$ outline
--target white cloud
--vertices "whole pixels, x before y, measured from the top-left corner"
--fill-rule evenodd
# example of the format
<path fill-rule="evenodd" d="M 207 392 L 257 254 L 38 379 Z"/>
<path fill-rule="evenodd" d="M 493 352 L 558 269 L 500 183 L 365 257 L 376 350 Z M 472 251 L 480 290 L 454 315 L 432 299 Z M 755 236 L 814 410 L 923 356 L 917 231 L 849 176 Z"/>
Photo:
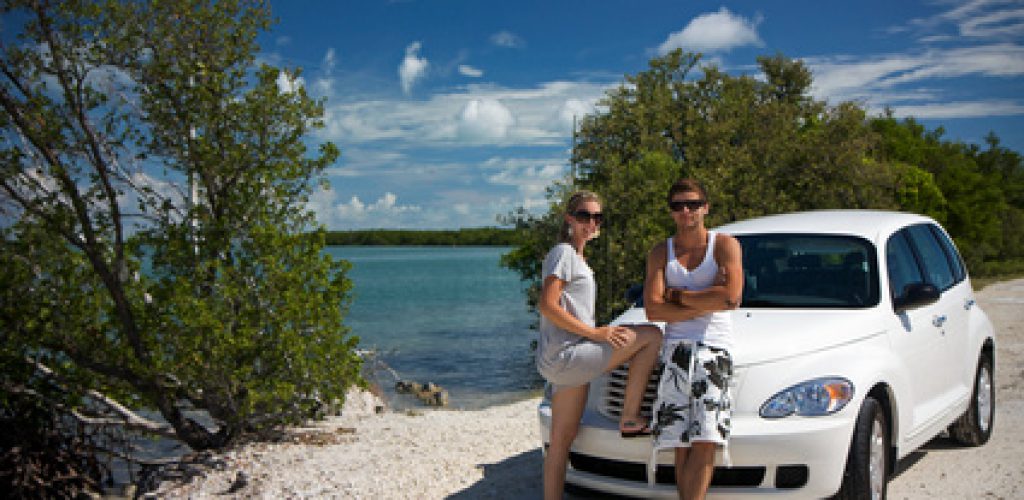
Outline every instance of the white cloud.
<path fill-rule="evenodd" d="M 337 62 L 336 53 L 333 47 L 332 48 L 328 48 L 322 60 L 321 65 L 321 71 L 325 74 L 329 75 L 332 74 Z"/>
<path fill-rule="evenodd" d="M 458 72 L 464 76 L 476 78 L 483 76 L 483 71 L 470 65 L 460 64 L 458 67 Z"/>
<path fill-rule="evenodd" d="M 566 145 L 571 131 L 571 114 L 592 111 L 595 104 L 614 83 L 562 82 L 546 82 L 534 88 L 510 89 L 489 85 L 473 84 L 452 93 L 434 95 L 427 101 L 390 100 L 382 99 L 343 103 L 342 98 L 329 100 L 324 119 L 326 127 L 317 133 L 322 139 L 351 144 L 382 141 L 401 141 L 402 148 L 417 145 L 433 147 L 450 147 L 469 143 L 509 145 Z"/>
<path fill-rule="evenodd" d="M 525 41 L 517 35 L 506 30 L 504 30 L 494 34 L 490 37 L 490 41 L 495 45 L 507 48 L 519 48 L 525 46 Z"/>
<path fill-rule="evenodd" d="M 917 30 L 927 33 L 939 29 L 948 24 L 953 24 L 956 30 L 955 35 L 927 35 L 920 41 L 933 42 L 956 41 L 960 37 L 994 40 L 1012 38 L 1019 38 L 1024 31 L 1024 10 L 1018 0 L 971 0 L 957 5 L 949 10 L 934 16 L 913 19 L 905 26 L 893 27 L 890 31 L 896 33 L 912 30 Z"/>
<path fill-rule="evenodd" d="M 292 93 L 298 91 L 299 88 L 305 85 L 303 77 L 295 78 L 286 71 L 281 71 L 277 79 L 277 84 L 278 88 L 281 93 Z"/>
<path fill-rule="evenodd" d="M 960 26 L 960 33 L 964 36 L 980 38 L 997 38 L 1009 35 L 1010 36 L 1019 37 L 1024 30 L 1024 9 L 1017 8 L 1011 10 L 989 13 L 964 19 Z"/>
<path fill-rule="evenodd" d="M 855 100 L 877 98 L 899 87 L 914 84 L 925 85 L 936 79 L 950 79 L 968 76 L 983 77 L 1018 77 L 1024 74 L 1024 47 L 1011 44 L 997 44 L 986 46 L 958 48 L 943 50 L 930 50 L 916 54 L 893 54 L 863 58 L 844 56 L 825 58 L 810 58 L 806 60 L 814 75 L 813 95 L 834 100 Z"/>
<path fill-rule="evenodd" d="M 488 182 L 495 185 L 511 186 L 516 188 L 521 198 L 517 203 L 527 209 L 547 207 L 546 188 L 556 181 L 566 180 L 569 168 L 564 160 L 540 160 L 491 158 L 483 165 L 490 168 L 499 168 L 498 172 L 489 176 Z"/>
<path fill-rule="evenodd" d="M 320 189 L 313 193 L 308 204 L 309 208 L 316 213 L 320 222 L 328 227 L 394 227 L 394 216 L 419 212 L 423 209 L 416 205 L 402 205 L 398 204 L 396 195 L 390 192 L 386 192 L 373 203 L 364 203 L 359 197 L 354 195 L 346 201 L 339 203 L 337 191 L 330 187 L 326 189 Z"/>
<path fill-rule="evenodd" d="M 500 140 L 507 137 L 511 129 L 515 124 L 515 118 L 510 110 L 499 101 L 494 99 L 473 99 L 468 102 L 459 114 L 458 121 L 458 133 L 460 137 L 477 141 Z"/>
<path fill-rule="evenodd" d="M 737 47 L 752 45 L 760 47 L 764 45 L 757 33 L 756 28 L 759 21 L 751 21 L 742 17 L 732 14 L 726 7 L 722 7 L 718 12 L 703 14 L 691 20 L 689 24 L 680 31 L 671 34 L 657 49 L 658 53 L 665 54 L 677 48 L 681 48 L 686 51 L 727 51 Z"/>
<path fill-rule="evenodd" d="M 949 102 L 914 105 L 897 105 L 890 108 L 895 116 L 903 117 L 912 116 L 919 119 L 942 119 L 965 118 L 976 118 L 996 116 L 1015 116 L 1024 115 L 1024 104 L 1008 100 L 995 99 L 986 101 Z"/>
<path fill-rule="evenodd" d="M 562 127 L 572 131 L 573 126 L 578 127 L 580 121 L 584 116 L 595 112 L 594 102 L 589 102 L 574 98 L 570 98 L 563 102 L 561 106 L 558 110 L 557 121 Z"/>
<path fill-rule="evenodd" d="M 405 94 L 409 94 L 414 84 L 425 76 L 429 63 L 425 57 L 419 57 L 419 53 L 422 44 L 418 41 L 410 44 L 406 49 L 404 58 L 399 68 L 399 73 L 402 89 Z"/>

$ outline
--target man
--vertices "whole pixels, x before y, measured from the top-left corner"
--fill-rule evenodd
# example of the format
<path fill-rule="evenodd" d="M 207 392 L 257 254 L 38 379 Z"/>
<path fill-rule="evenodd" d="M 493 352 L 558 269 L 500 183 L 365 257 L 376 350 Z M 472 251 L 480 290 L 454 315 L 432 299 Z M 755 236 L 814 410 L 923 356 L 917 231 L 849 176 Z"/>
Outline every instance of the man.
<path fill-rule="evenodd" d="M 646 314 L 651 321 L 666 321 L 662 353 L 664 367 L 654 408 L 654 439 L 649 480 L 653 480 L 657 454 L 660 449 L 675 448 L 675 477 L 680 499 L 704 499 L 712 478 L 716 450 L 727 445 L 731 424 L 731 401 L 729 385 L 732 374 L 732 324 L 728 311 L 738 306 L 742 294 L 743 278 L 741 248 L 737 240 L 731 236 L 707 230 L 703 221 L 710 207 L 703 185 L 692 179 L 681 179 L 672 185 L 668 194 L 668 204 L 677 229 L 675 235 L 654 247 L 648 255 L 644 296 Z"/>

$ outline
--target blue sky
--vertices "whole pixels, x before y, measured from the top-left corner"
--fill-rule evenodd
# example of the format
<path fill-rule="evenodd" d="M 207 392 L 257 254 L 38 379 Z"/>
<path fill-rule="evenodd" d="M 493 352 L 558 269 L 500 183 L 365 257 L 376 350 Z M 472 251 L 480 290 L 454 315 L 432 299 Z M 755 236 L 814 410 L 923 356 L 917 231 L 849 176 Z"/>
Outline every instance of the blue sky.
<path fill-rule="evenodd" d="M 357 0 L 344 1 L 280 0 L 271 4 L 278 23 L 260 38 L 263 62 L 304 69 L 299 84 L 314 96 L 326 98 L 326 126 L 311 141 L 331 140 L 343 150 L 341 159 L 327 171 L 331 189 L 317 192 L 310 203 L 328 229 L 387 228 L 433 229 L 497 225 L 496 217 L 520 205 L 541 212 L 546 206 L 544 188 L 567 174 L 573 116 L 592 112 L 605 91 L 623 82 L 623 76 L 645 70 L 650 58 L 676 47 L 698 52 L 730 74 L 758 74 L 755 57 L 779 53 L 805 61 L 814 74 L 813 96 L 834 103 L 854 99 L 876 114 L 889 106 L 898 117 L 914 116 L 930 128 L 943 125 L 948 139 L 981 144 L 987 132 L 994 131 L 1007 147 L 1024 153 L 1024 0 L 909 1 L 865 0 L 854 2 L 807 0 L 722 2 L 593 0 L 589 1 Z"/>

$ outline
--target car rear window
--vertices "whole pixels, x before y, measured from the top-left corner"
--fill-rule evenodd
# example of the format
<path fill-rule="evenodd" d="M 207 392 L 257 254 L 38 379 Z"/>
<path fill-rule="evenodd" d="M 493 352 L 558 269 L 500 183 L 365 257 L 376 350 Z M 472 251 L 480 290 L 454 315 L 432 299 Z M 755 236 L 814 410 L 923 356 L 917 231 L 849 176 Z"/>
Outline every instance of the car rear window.
<path fill-rule="evenodd" d="M 878 305 L 879 293 L 875 248 L 869 241 L 860 238 L 844 236 L 796 234 L 772 234 L 768 235 L 737 235 L 742 247 L 745 279 L 742 307 L 761 308 L 863 308 Z"/>

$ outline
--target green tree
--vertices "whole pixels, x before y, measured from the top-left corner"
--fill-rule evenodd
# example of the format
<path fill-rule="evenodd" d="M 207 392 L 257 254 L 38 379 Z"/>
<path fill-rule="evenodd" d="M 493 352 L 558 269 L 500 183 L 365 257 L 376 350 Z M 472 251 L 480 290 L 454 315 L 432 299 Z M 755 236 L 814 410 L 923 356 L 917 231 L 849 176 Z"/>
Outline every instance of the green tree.
<path fill-rule="evenodd" d="M 270 25 L 269 8 L 259 0 L 79 1 L 4 0 L 3 19 L 22 19 L 16 43 L 4 45 L 0 62 L 0 131 L 0 189 L 4 221 L 0 273 L 2 300 L 0 339 L 4 358 L 50 367 L 75 405 L 89 388 L 114 396 L 131 407 L 155 408 L 168 421 L 171 433 L 195 449 L 223 446 L 241 435 L 306 419 L 360 380 L 354 339 L 342 323 L 351 285 L 346 276 L 347 264 L 323 255 L 324 236 L 305 203 L 322 170 L 340 154 L 330 142 L 311 153 L 302 138 L 321 123 L 322 105 L 299 88 L 282 89 L 281 82 L 295 81 L 299 73 L 255 64 L 256 34 Z M 218 427 L 209 430 L 185 413 L 189 407 L 206 410 Z M 199 202 L 189 203 L 189 179 L 194 181 Z"/>
<path fill-rule="evenodd" d="M 990 151 L 982 154 L 976 146 L 941 140 L 944 131 L 941 127 L 930 131 L 913 119 L 896 120 L 889 112 L 870 121 L 869 126 L 881 137 L 877 155 L 882 162 L 901 165 L 903 180 L 907 180 L 907 165 L 931 175 L 943 201 L 939 202 L 934 194 L 928 195 L 933 201 L 924 206 L 906 205 L 901 208 L 912 211 L 920 211 L 941 221 L 953 237 L 970 268 L 985 273 L 985 261 L 999 257 L 1005 249 L 1016 247 L 1011 235 L 1019 231 L 1003 225 L 1018 216 L 1008 198 L 1020 189 L 1021 167 L 1019 155 L 997 150 L 998 139 L 990 137 Z M 1011 238 L 1004 243 L 1004 236 Z"/>
<path fill-rule="evenodd" d="M 520 239 L 523 243 L 507 257 L 506 263 L 539 288 L 539 262 L 556 237 L 558 220 L 567 193 L 575 189 L 589 189 L 603 196 L 608 221 L 600 239 L 588 246 L 598 283 L 598 321 L 608 321 L 624 304 L 624 290 L 644 280 L 644 259 L 653 243 L 672 234 L 673 227 L 666 211 L 664 196 L 674 179 L 685 176 L 700 179 L 711 193 L 711 211 L 708 222 L 711 226 L 765 214 L 820 208 L 896 208 L 897 177 L 889 166 L 871 158 L 878 137 L 865 125 L 864 110 L 847 102 L 832 107 L 809 96 L 811 74 L 802 63 L 779 55 L 757 59 L 764 77 L 731 76 L 712 66 L 698 67 L 700 56 L 676 51 L 652 60 L 648 70 L 626 77 L 624 85 L 609 91 L 601 103 L 601 112 L 583 118 L 573 154 L 579 176 L 549 192 L 551 207 L 545 215 L 534 216 L 522 210 L 509 217 L 522 230 L 540 232 Z"/>

